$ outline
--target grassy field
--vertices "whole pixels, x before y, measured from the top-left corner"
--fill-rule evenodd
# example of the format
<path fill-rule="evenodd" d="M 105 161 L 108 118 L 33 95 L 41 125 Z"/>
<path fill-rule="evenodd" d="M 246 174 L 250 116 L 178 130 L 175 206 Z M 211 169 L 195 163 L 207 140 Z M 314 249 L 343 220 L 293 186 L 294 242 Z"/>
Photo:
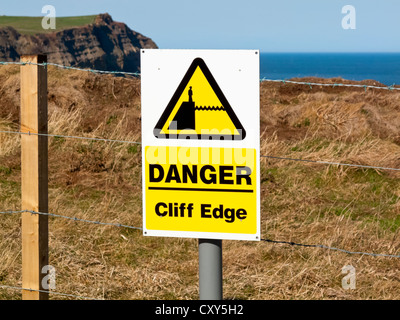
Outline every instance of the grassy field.
<path fill-rule="evenodd" d="M 349 250 L 375 253 L 400 254 L 400 172 L 268 159 L 264 157 L 261 161 L 261 192 L 262 238 L 309 244 L 319 244 Z M 400 92 L 332 87 L 313 87 L 273 83 L 261 83 L 261 154 L 287 157 L 400 168 Z M 142 237 L 141 231 L 71 221 L 58 218 L 50 218 L 50 264 L 56 268 L 56 291 L 90 297 L 109 299 L 198 299 L 198 245 L 195 239 Z M 224 299 L 400 299 L 400 259 L 349 254 L 317 248 L 308 248 L 261 242 L 223 241 Z M 118 223 L 142 227 L 141 149 L 135 145 L 49 138 L 49 212 L 89 220 Z M 49 68 L 49 133 L 140 141 L 140 80 L 119 78 Z M 20 209 L 20 136 L 0 133 L 0 211 Z M 19 215 L 0 215 L 0 285 L 21 286 L 21 223 Z M 0 130 L 19 129 L 19 72 L 17 66 L 0 67 Z M 356 270 L 356 290 L 344 290 L 341 285 L 344 265 L 352 265 Z M 0 299 L 21 299 L 20 291 L 0 289 Z M 53 295 L 51 299 L 69 299 Z M 344 81 L 339 79 L 317 81 Z"/>
<path fill-rule="evenodd" d="M 61 17 L 57 17 L 56 22 L 56 30 L 48 29 L 43 29 L 42 24 L 43 16 L 37 17 L 11 16 L 0 16 L 0 28 L 3 27 L 10 26 L 14 28 L 22 34 L 27 34 L 31 35 L 35 34 L 59 31 L 70 28 L 77 27 L 93 23 L 95 21 L 96 15 L 92 15 L 88 16 Z"/>

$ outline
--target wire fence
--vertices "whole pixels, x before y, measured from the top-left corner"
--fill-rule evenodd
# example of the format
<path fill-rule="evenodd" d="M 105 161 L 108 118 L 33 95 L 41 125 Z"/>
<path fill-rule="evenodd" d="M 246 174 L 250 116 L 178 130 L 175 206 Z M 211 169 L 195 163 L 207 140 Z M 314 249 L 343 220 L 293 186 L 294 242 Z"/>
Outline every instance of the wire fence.
<path fill-rule="evenodd" d="M 400 259 L 400 255 L 376 253 L 357 251 L 352 251 L 320 244 L 305 244 L 288 241 L 275 240 L 262 238 L 260 240 L 266 243 L 278 244 L 299 247 L 312 248 L 316 248 L 340 252 L 346 254 Z M 51 213 L 26 210 L 9 210 L 0 212 L 1 215 L 30 213 L 34 215 L 42 215 L 79 222 L 104 226 L 108 226 L 138 230 L 143 230 L 143 227 L 124 225 L 125 224 L 97 221 L 84 219 Z M 314 86 L 333 87 L 350 87 L 368 89 L 374 89 L 394 91 L 399 91 L 400 87 L 390 86 L 379 86 L 355 84 L 335 83 L 331 84 L 325 83 L 306 82 L 286 80 L 279 80 L 262 78 L 259 82 L 269 82 L 286 84 L 307 85 L 311 90 Z M 51 66 L 67 70 L 74 70 L 99 74 L 123 75 L 126 76 L 140 77 L 140 73 L 135 72 L 109 71 L 99 70 L 87 68 L 87 69 L 62 65 L 54 63 L 13 62 L 6 62 L 2 61 L 0 65 L 26 65 Z M 325 161 L 319 160 L 291 158 L 272 155 L 262 155 L 259 157 L 264 158 L 287 161 L 293 161 L 329 165 L 355 167 L 366 169 L 385 170 L 400 171 L 400 168 L 364 165 Z M 141 145 L 141 141 L 135 141 L 119 140 L 95 137 L 89 137 L 54 134 L 49 134 L 15 131 L 9 131 L 0 131 L 0 133 L 8 134 L 29 135 L 44 136 L 56 138 L 61 138 L 87 140 L 117 143 L 121 143 Z M 53 291 L 38 290 L 14 286 L 0 285 L 0 288 L 15 290 L 22 290 L 40 292 L 78 299 L 95 300 L 99 299 Z"/>
<path fill-rule="evenodd" d="M 355 167 L 367 169 L 385 170 L 400 171 L 400 169 L 399 168 L 395 168 L 376 166 L 362 165 L 356 164 L 352 164 L 336 162 L 323 161 L 319 160 L 300 159 L 285 157 L 281 157 L 265 155 L 261 155 L 260 157 L 281 160 L 294 161 L 301 162 L 314 163 L 328 165 L 342 166 Z"/>
<path fill-rule="evenodd" d="M 394 84 L 390 86 L 380 86 L 368 85 L 356 84 L 334 83 L 330 83 L 332 84 L 326 83 L 304 82 L 299 81 L 270 79 L 263 78 L 259 80 L 262 82 L 273 82 L 285 84 L 294 84 L 310 86 L 308 87 L 313 90 L 313 86 L 319 86 L 336 88 L 337 87 L 347 87 L 362 88 L 366 91 L 368 89 L 380 89 L 392 91 L 393 90 L 400 90 L 400 88 L 399 87 L 395 87 L 395 84 Z"/>
<path fill-rule="evenodd" d="M 76 217 L 72 217 L 51 213 L 46 213 L 28 210 L 23 210 L 19 211 L 6 211 L 0 212 L 0 214 L 15 214 L 30 213 L 34 215 L 41 215 L 71 220 L 77 222 L 81 222 L 93 224 L 97 225 L 110 226 L 122 228 L 126 228 L 138 230 L 143 230 L 143 228 L 141 227 L 125 225 L 118 223 L 112 223 L 97 221 L 82 219 Z M 312 248 L 318 248 L 341 252 L 349 254 L 364 255 L 368 256 L 381 257 L 396 258 L 400 258 L 400 255 L 382 254 L 364 252 L 360 252 L 350 251 L 346 250 L 319 244 L 304 244 L 292 242 L 275 240 L 267 239 L 259 239 L 262 241 L 270 243 L 279 244 L 284 244 L 294 246 L 298 246 Z"/>
<path fill-rule="evenodd" d="M 124 143 L 131 144 L 136 144 L 140 145 L 141 143 L 142 142 L 134 141 L 117 140 L 102 138 L 88 137 L 76 136 L 72 136 L 55 134 L 51 134 L 35 133 L 29 132 L 9 131 L 0 131 L 0 133 L 14 134 L 25 135 L 44 136 L 56 138 L 78 139 L 85 140 L 99 141 L 106 142 Z"/>
<path fill-rule="evenodd" d="M 381 85 L 383 86 L 367 85 L 360 84 L 338 83 L 323 83 L 294 81 L 290 80 L 282 79 L 275 79 L 261 78 L 259 82 L 272 82 L 286 84 L 292 84 L 303 85 L 308 86 L 311 90 L 313 86 L 336 87 L 346 87 L 363 88 L 364 90 L 371 89 L 376 89 L 394 91 L 400 91 L 400 87 L 395 87 L 395 84 L 389 86 Z M 42 63 L 34 63 L 29 61 L 25 62 L 8 62 L 0 61 L 0 65 L 25 65 L 48 66 L 53 66 L 57 68 L 68 70 L 73 70 L 93 73 L 96 74 L 124 75 L 136 77 L 140 77 L 141 73 L 137 72 L 111 71 L 100 70 L 96 69 L 86 68 L 82 68 L 69 66 L 53 63 L 48 62 Z"/>
<path fill-rule="evenodd" d="M 275 244 L 292 246 L 296 247 L 313 248 L 322 249 L 339 252 L 351 255 L 359 255 L 364 256 L 379 257 L 400 259 L 400 255 L 385 254 L 357 251 L 351 251 L 339 248 L 333 247 L 328 246 L 320 244 L 307 244 L 285 241 L 276 240 L 261 238 L 262 242 Z M 70 220 L 77 222 L 80 222 L 98 225 L 132 229 L 137 230 L 143 230 L 143 228 L 135 226 L 131 226 L 118 223 L 113 223 L 98 221 L 76 218 L 78 217 L 72 217 L 51 213 L 45 213 L 28 210 L 10 211 L 6 211 L 0 212 L 0 214 L 15 214 L 30 213 L 36 215 L 41 215 Z M 94 298 L 79 295 L 69 294 L 53 291 L 38 290 L 13 286 L 4 285 L 0 285 L 0 288 L 17 290 L 24 291 L 32 291 L 45 293 L 66 297 L 77 299 L 92 300 L 102 300 L 104 299 Z"/>
<path fill-rule="evenodd" d="M 76 222 L 82 222 L 94 224 L 98 225 L 111 226 L 125 228 L 140 230 L 143 230 L 143 228 L 139 227 L 130 226 L 117 223 L 109 223 L 98 221 L 87 220 L 74 217 L 65 216 L 51 213 L 47 213 L 39 212 L 28 210 L 22 210 L 20 211 L 6 211 L 0 212 L 0 214 L 20 214 L 28 212 L 28 213 L 53 217 L 66 219 L 75 221 Z"/>
<path fill-rule="evenodd" d="M 22 66 L 26 65 L 47 66 L 53 66 L 62 69 L 69 70 L 73 70 L 87 72 L 98 74 L 102 74 L 121 75 L 128 75 L 136 77 L 140 77 L 140 73 L 135 72 L 113 71 L 109 71 L 99 70 L 87 68 L 83 68 L 68 66 L 63 65 L 59 64 L 46 62 L 47 63 L 36 63 L 28 61 L 26 62 L 6 62 L 2 61 L 4 62 L 0 62 L 0 65 L 22 65 Z"/>
<path fill-rule="evenodd" d="M 400 168 L 364 165 L 335 162 L 333 162 L 320 160 L 304 159 L 286 157 L 282 157 L 273 155 L 260 155 L 261 158 L 267 158 L 271 159 L 292 161 L 312 163 L 328 165 L 342 166 L 355 167 L 367 169 L 386 170 L 396 171 L 400 171 Z M 116 140 L 112 139 L 91 137 L 74 136 L 55 134 L 49 134 L 37 133 L 14 131 L 0 131 L 0 133 L 12 134 L 27 135 L 45 136 L 49 137 L 58 138 L 77 139 L 107 142 L 132 144 L 141 145 L 141 142 L 137 141 Z"/>

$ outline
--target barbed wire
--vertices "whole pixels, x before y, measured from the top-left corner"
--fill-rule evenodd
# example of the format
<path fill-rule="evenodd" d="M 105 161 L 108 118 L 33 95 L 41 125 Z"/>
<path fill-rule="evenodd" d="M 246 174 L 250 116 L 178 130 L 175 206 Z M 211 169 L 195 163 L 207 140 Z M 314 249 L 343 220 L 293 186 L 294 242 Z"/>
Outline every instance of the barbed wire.
<path fill-rule="evenodd" d="M 317 160 L 300 159 L 285 157 L 281 157 L 265 155 L 261 155 L 260 157 L 280 160 L 284 160 L 302 162 L 314 163 L 330 165 L 345 166 L 356 167 L 370 169 L 383 170 L 387 170 L 400 171 L 400 169 L 398 168 L 383 167 L 377 166 L 362 165 L 334 162 L 323 161 Z"/>
<path fill-rule="evenodd" d="M 46 213 L 28 210 L 22 210 L 18 211 L 6 211 L 0 212 L 0 214 L 10 214 L 25 213 L 29 213 L 38 215 L 42 215 L 60 218 L 66 219 L 78 222 L 82 222 L 94 224 L 99 225 L 111 226 L 139 230 L 143 230 L 143 228 L 120 224 L 121 223 L 109 223 L 105 222 L 97 221 L 82 219 L 74 217 L 65 216 L 52 213 Z"/>
<path fill-rule="evenodd" d="M 27 212 L 24 210 L 16 211 L 8 210 L 10 211 L 6 211 L 0 212 L 0 214 L 17 214 Z"/>
<path fill-rule="evenodd" d="M 271 82 L 287 84 L 293 84 L 306 85 L 310 87 L 311 90 L 313 85 L 314 86 L 318 86 L 335 87 L 352 87 L 368 89 L 376 89 L 391 90 L 389 91 L 396 90 L 400 90 L 400 88 L 394 86 L 396 85 L 394 84 L 390 86 L 380 86 L 368 85 L 356 84 L 334 83 L 320 83 L 310 82 L 294 81 L 290 80 L 272 79 L 263 78 L 259 80 L 261 81 L 259 82 Z"/>
<path fill-rule="evenodd" d="M 65 138 L 74 139 L 89 140 L 107 142 L 125 143 L 130 144 L 141 144 L 141 142 L 135 141 L 118 140 L 103 138 L 86 137 L 78 136 L 61 135 L 57 134 L 52 134 L 34 133 L 30 132 L 10 131 L 0 131 L 0 133 L 14 134 L 25 135 L 44 136 L 58 138 Z"/>
<path fill-rule="evenodd" d="M 54 291 L 50 291 L 33 289 L 18 287 L 16 286 L 0 285 L 0 288 L 10 289 L 17 290 L 35 292 L 46 293 L 50 294 L 57 295 L 74 298 L 80 299 L 91 300 L 102 300 L 104 299 L 99 299 L 88 297 L 70 294 L 67 294 Z"/>
<path fill-rule="evenodd" d="M 399 168 L 376 166 L 364 165 L 352 164 L 336 162 L 332 162 L 319 160 L 314 160 L 293 158 L 287 157 L 281 157 L 269 155 L 260 155 L 261 158 L 267 158 L 279 160 L 284 160 L 302 162 L 315 163 L 329 165 L 343 166 L 356 167 L 368 169 L 400 171 Z M 72 136 L 56 134 L 46 134 L 26 132 L 12 131 L 0 131 L 0 133 L 14 134 L 29 135 L 44 136 L 60 138 L 80 139 L 85 140 L 90 140 L 108 142 L 122 143 L 133 144 L 141 145 L 142 143 L 138 141 L 117 140 L 104 138 L 92 138 L 88 137 Z"/>
<path fill-rule="evenodd" d="M 392 91 L 395 90 L 400 90 L 400 88 L 395 87 L 395 84 L 388 86 L 382 86 L 368 85 L 356 84 L 334 83 L 330 84 L 326 83 L 306 82 L 289 80 L 261 78 L 259 82 L 273 82 L 278 83 L 289 84 L 308 85 L 312 90 L 312 86 L 340 87 L 351 87 L 369 89 L 380 89 Z M 138 72 L 111 71 L 102 70 L 87 68 L 83 68 L 68 66 L 63 65 L 54 63 L 47 62 L 41 63 L 36 63 L 28 61 L 26 62 L 10 62 L 0 61 L 0 65 L 25 65 L 48 66 L 53 66 L 61 69 L 82 71 L 97 74 L 125 75 L 128 75 L 136 77 L 140 77 L 142 75 Z"/>
<path fill-rule="evenodd" d="M 62 69 L 70 70 L 74 70 L 93 73 L 98 74 L 106 74 L 119 75 L 117 74 L 124 75 L 128 75 L 136 77 L 140 77 L 140 73 L 136 72 L 113 71 L 109 71 L 93 69 L 89 68 L 83 68 L 68 66 L 63 65 L 59 64 L 46 62 L 42 63 L 36 63 L 28 61 L 26 62 L 1 62 L 0 60 L 0 65 L 20 65 L 24 66 L 25 65 L 46 66 L 53 66 Z"/>
<path fill-rule="evenodd" d="M 364 255 L 376 257 L 377 257 L 400 258 L 400 255 L 382 254 L 371 253 L 363 252 L 348 251 L 348 250 L 338 248 L 326 246 L 327 245 L 309 244 L 304 244 L 286 241 L 281 241 L 266 239 L 259 239 L 262 241 L 270 243 L 279 244 L 284 244 L 292 246 L 297 246 L 311 248 L 320 248 L 335 251 L 337 251 L 349 254 L 356 255 Z"/>
<path fill-rule="evenodd" d="M 400 255 L 382 254 L 372 253 L 357 251 L 351 251 L 319 244 L 304 244 L 286 241 L 280 241 L 268 239 L 259 239 L 262 241 L 277 244 L 285 244 L 293 246 L 297 246 L 313 248 L 319 248 L 351 254 L 364 255 L 370 256 L 379 257 L 400 258 Z M 19 211 L 6 211 L 0 212 L 0 214 L 10 214 L 23 213 L 27 212 L 33 214 L 50 216 L 55 217 L 62 218 L 79 222 L 89 223 L 98 225 L 111 226 L 123 228 L 127 228 L 139 230 L 143 230 L 143 228 L 139 227 L 130 226 L 117 223 L 109 223 L 97 221 L 87 220 L 74 217 L 65 216 L 51 213 L 45 213 L 28 210 L 21 210 Z"/>

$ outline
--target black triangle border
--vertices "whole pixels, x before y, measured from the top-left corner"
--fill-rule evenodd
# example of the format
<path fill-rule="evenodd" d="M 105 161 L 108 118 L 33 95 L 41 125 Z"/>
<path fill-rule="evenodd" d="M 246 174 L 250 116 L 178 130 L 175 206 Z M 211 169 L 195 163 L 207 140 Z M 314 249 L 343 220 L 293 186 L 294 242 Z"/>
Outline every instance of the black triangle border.
<path fill-rule="evenodd" d="M 156 138 L 166 139 L 170 139 L 170 134 L 161 134 L 161 131 L 182 94 L 195 71 L 199 66 L 206 78 L 231 119 L 237 130 L 241 133 L 239 136 L 233 135 L 208 134 L 209 140 L 216 136 L 220 139 L 235 140 L 244 140 L 246 136 L 246 132 L 229 103 L 203 59 L 198 57 L 194 59 L 188 70 L 182 80 L 155 127 L 153 132 Z M 190 139 L 194 138 L 201 139 L 203 135 L 199 134 L 191 134 L 179 135 L 173 134 L 173 137 L 177 139 Z"/>

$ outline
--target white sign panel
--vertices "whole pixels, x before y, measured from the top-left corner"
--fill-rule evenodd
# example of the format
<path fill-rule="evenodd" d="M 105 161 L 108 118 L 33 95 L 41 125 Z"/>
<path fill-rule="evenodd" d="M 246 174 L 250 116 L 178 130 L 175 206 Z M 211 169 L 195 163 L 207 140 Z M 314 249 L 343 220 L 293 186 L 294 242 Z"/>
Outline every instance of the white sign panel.
<path fill-rule="evenodd" d="M 260 180 L 259 176 L 260 164 L 259 87 L 259 50 L 173 50 L 143 49 L 141 53 L 142 137 L 143 177 L 143 235 L 219 239 L 246 240 L 260 240 Z"/>

